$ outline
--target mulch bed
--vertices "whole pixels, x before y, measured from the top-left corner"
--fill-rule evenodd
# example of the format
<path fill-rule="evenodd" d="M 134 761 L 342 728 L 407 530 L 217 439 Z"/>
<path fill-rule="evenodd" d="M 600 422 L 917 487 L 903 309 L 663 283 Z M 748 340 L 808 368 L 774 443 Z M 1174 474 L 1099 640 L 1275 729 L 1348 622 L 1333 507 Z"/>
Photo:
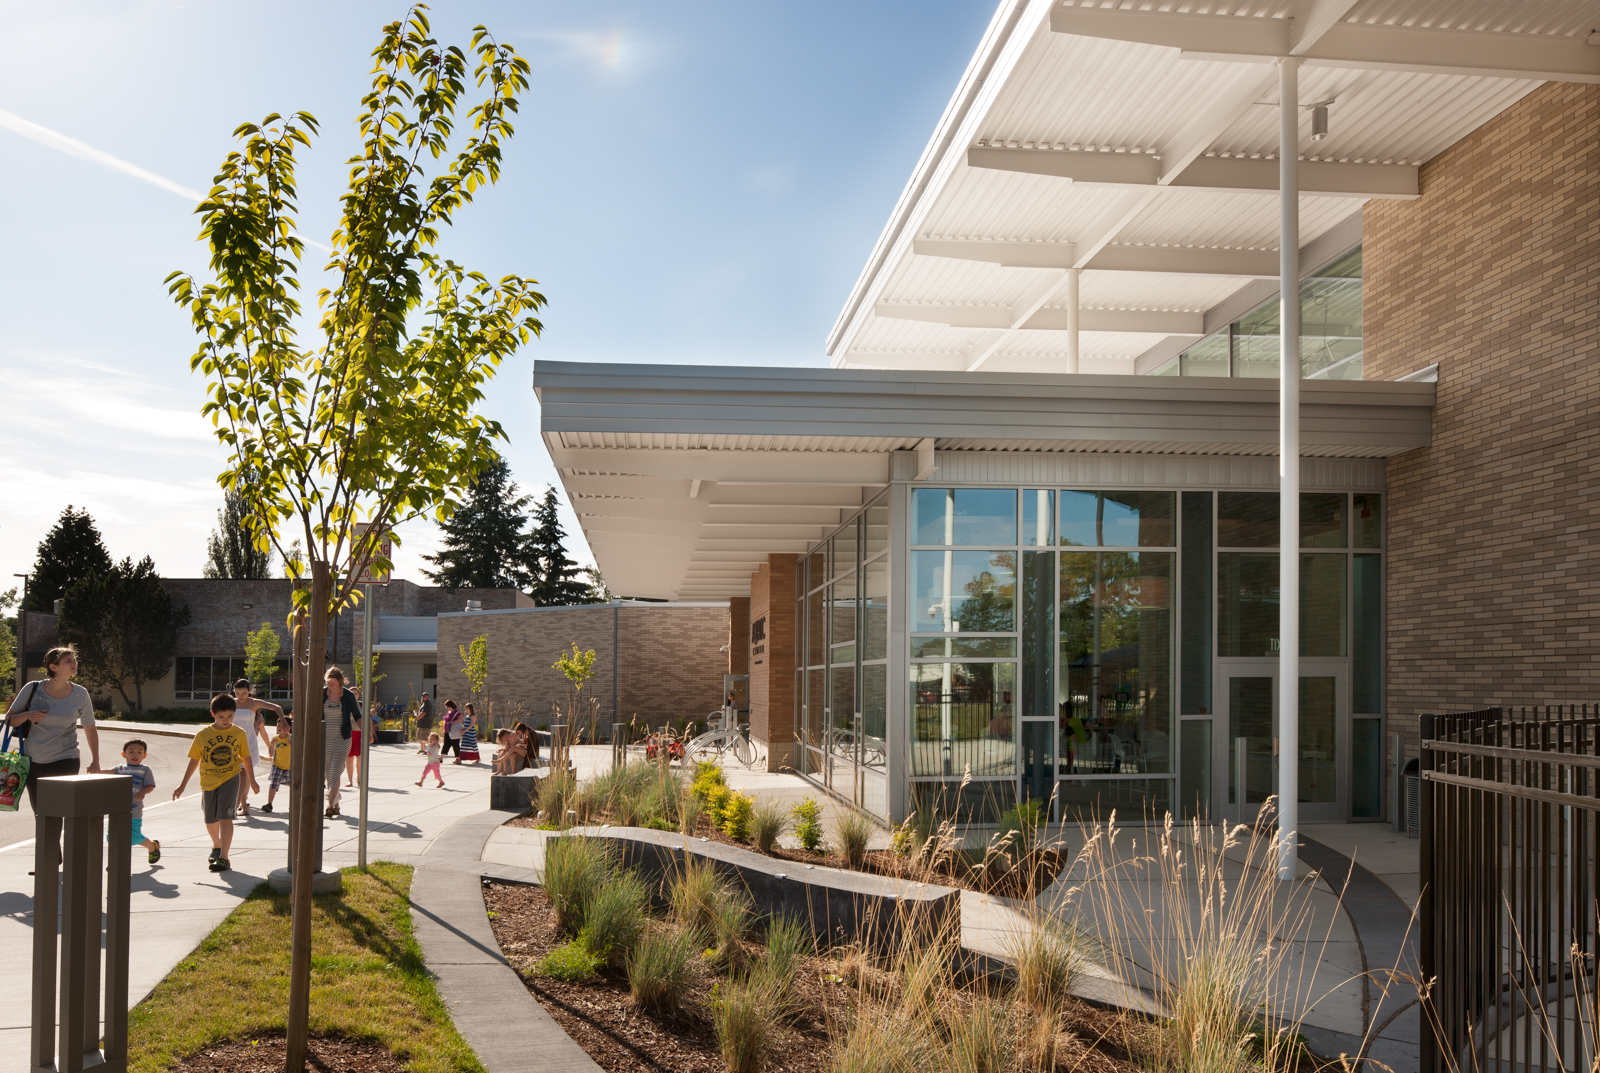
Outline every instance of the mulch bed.
<path fill-rule="evenodd" d="M 169 1068 L 169 1073 L 282 1073 L 286 1060 L 286 1041 L 283 1035 L 265 1036 L 219 1042 L 181 1060 Z M 307 1068 L 318 1073 L 404 1073 L 405 1066 L 381 1044 L 338 1036 L 313 1037 L 308 1043 Z"/>
<path fill-rule="evenodd" d="M 945 858 L 934 871 L 947 885 L 1012 898 L 1027 898 L 1036 896 L 1047 888 L 1057 875 L 1071 865 L 1072 857 L 1052 847 L 1034 851 L 1021 860 L 1009 865 L 999 860 L 986 871 L 968 868 L 963 857 Z M 841 855 L 816 853 L 777 846 L 768 856 L 787 861 L 852 870 Z M 887 851 L 868 851 L 860 871 L 887 876 L 908 876 L 907 861 Z M 693 836 L 756 852 L 756 846 L 735 840 L 702 818 Z M 551 828 L 530 811 L 508 821 L 508 825 L 547 830 Z"/>
<path fill-rule="evenodd" d="M 535 998 L 569 1036 L 609 1073 L 655 1070 L 665 1073 L 723 1073 L 724 1067 L 707 1008 L 714 979 L 708 976 L 691 987 L 677 1018 L 659 1018 L 634 1006 L 624 972 L 610 969 L 591 982 L 570 984 L 531 973 L 543 955 L 566 941 L 554 925 L 550 901 L 540 887 L 486 881 L 483 888 L 492 928 L 505 955 Z M 786 1073 L 823 1073 L 829 1052 L 828 1020 L 847 1013 L 850 989 L 822 978 L 836 964 L 829 959 L 813 958 L 796 977 L 796 996 L 803 1011 L 777 1042 L 764 1070 Z"/>
<path fill-rule="evenodd" d="M 538 1002 L 576 1043 L 608 1073 L 650 1070 L 660 1073 L 725 1073 L 707 1008 L 714 979 L 709 976 L 693 986 L 677 1019 L 662 1019 L 639 1010 L 630 997 L 624 972 L 610 969 L 588 983 L 571 984 L 532 974 L 533 965 L 565 940 L 553 923 L 551 904 L 541 887 L 486 880 L 482 889 L 491 924 L 503 952 Z M 854 985 L 839 981 L 840 961 L 827 956 L 809 959 L 797 977 L 794 994 L 801 1012 L 774 1046 L 762 1073 L 823 1073 L 829 1067 L 833 1028 L 843 1029 L 857 991 Z M 1057 1069 L 1083 1073 L 1132 1073 L 1143 1068 L 1132 1064 L 1119 1042 L 1127 1027 L 1118 1013 L 1074 1002 L 1058 1042 Z"/>

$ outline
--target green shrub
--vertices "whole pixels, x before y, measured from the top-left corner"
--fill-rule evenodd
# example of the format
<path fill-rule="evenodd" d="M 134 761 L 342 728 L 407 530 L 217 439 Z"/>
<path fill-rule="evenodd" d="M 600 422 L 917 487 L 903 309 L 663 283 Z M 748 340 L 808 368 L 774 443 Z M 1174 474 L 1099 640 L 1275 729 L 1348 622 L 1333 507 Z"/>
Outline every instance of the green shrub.
<path fill-rule="evenodd" d="M 558 924 L 566 933 L 575 934 L 585 925 L 590 907 L 617 870 L 618 856 L 615 846 L 610 841 L 569 834 L 546 841 L 543 886 L 554 907 Z"/>
<path fill-rule="evenodd" d="M 822 808 L 814 798 L 808 796 L 792 808 L 791 813 L 795 819 L 794 831 L 803 848 L 811 852 L 817 852 L 823 845 L 823 831 L 820 821 Z"/>
<path fill-rule="evenodd" d="M 712 826 L 718 829 L 722 829 L 726 820 L 726 810 L 729 802 L 735 792 L 725 785 L 718 785 L 710 788 L 705 797 L 705 804 L 707 817 Z"/>
<path fill-rule="evenodd" d="M 630 870 L 615 876 L 596 893 L 588 907 L 580 937 L 585 947 L 598 958 L 620 965 L 632 951 L 647 918 L 650 895 L 649 888 L 636 872 Z"/>
<path fill-rule="evenodd" d="M 726 890 L 713 905 L 711 913 L 711 931 L 718 960 L 731 969 L 741 968 L 747 959 L 741 941 L 748 932 L 752 921 L 752 906 L 748 897 L 742 892 Z"/>
<path fill-rule="evenodd" d="M 626 962 L 631 994 L 640 1007 L 659 1014 L 675 1014 L 681 1004 L 683 996 L 695 976 L 694 963 L 700 948 L 701 937 L 689 928 L 651 928 L 640 936 Z"/>
<path fill-rule="evenodd" d="M 861 813 L 847 809 L 841 809 L 835 824 L 835 830 L 841 852 L 850 867 L 857 868 L 863 864 L 873 827 L 870 821 Z"/>
<path fill-rule="evenodd" d="M 999 836 L 1003 842 L 1009 836 L 1008 848 L 1014 858 L 1025 856 L 1032 851 L 1037 841 L 1038 832 L 1047 820 L 1046 801 L 1035 799 L 1017 802 L 1001 814 Z"/>
<path fill-rule="evenodd" d="M 714 934 L 714 907 L 730 893 L 728 885 L 717 873 L 712 863 L 702 858 L 688 856 L 681 871 L 672 878 L 669 890 L 669 900 L 674 916 L 685 927 L 703 936 Z"/>
<path fill-rule="evenodd" d="M 741 842 L 749 841 L 751 823 L 755 805 L 753 796 L 732 791 L 723 809 L 722 830 L 731 838 Z"/>
<path fill-rule="evenodd" d="M 553 949 L 536 964 L 535 973 L 568 983 L 577 983 L 594 978 L 603 962 L 576 940 Z"/>
<path fill-rule="evenodd" d="M 708 761 L 700 761 L 696 763 L 695 774 L 691 787 L 693 794 L 705 805 L 712 790 L 718 787 L 726 787 L 726 782 L 723 773 L 716 763 Z"/>
<path fill-rule="evenodd" d="M 776 1021 L 771 987 L 763 979 L 747 977 L 739 980 L 726 980 L 717 985 L 712 1002 L 713 1022 L 727 1073 L 757 1073 L 771 1045 Z"/>
<path fill-rule="evenodd" d="M 788 812 L 782 805 L 774 801 L 768 800 L 757 803 L 751 818 L 750 830 L 752 843 L 762 852 L 770 854 L 776 847 L 778 839 L 782 834 L 788 823 Z"/>
<path fill-rule="evenodd" d="M 891 849 L 895 856 L 903 858 L 909 858 L 920 843 L 919 832 L 914 825 L 916 817 L 914 813 L 894 829 L 891 840 Z"/>
<path fill-rule="evenodd" d="M 1073 935 L 1065 926 L 1041 913 L 1033 913 L 1022 923 L 1022 929 L 1008 942 L 1008 952 L 1015 962 L 1018 998 L 1037 1015 L 1048 1016 L 1061 1013 L 1070 998 L 1072 989 L 1080 976 L 1083 961 L 1076 948 Z"/>

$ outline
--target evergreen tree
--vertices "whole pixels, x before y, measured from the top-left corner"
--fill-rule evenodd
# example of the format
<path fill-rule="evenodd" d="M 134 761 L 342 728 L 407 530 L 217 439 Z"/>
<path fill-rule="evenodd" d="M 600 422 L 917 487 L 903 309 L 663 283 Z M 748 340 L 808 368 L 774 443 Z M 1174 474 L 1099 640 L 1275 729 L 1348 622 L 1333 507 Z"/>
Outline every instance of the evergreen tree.
<path fill-rule="evenodd" d="M 553 606 L 599 602 L 587 576 L 566 554 L 564 543 L 565 533 L 557 514 L 558 501 L 554 487 L 549 487 L 533 515 L 534 529 L 528 541 L 526 564 L 533 581 L 527 592 L 538 606 Z"/>
<path fill-rule="evenodd" d="M 37 557 L 27 589 L 27 610 L 50 613 L 56 599 L 62 598 L 75 581 L 105 572 L 112 567 L 112 560 L 90 515 L 69 505 L 38 546 Z"/>
<path fill-rule="evenodd" d="M 208 578 L 265 579 L 270 577 L 271 553 L 269 549 L 257 549 L 247 525 L 250 508 L 245 496 L 233 491 L 225 493 L 225 506 L 218 513 L 218 529 L 208 537 L 208 554 L 203 576 Z"/>
<path fill-rule="evenodd" d="M 58 630 L 63 638 L 76 644 L 80 651 L 80 677 L 97 687 L 117 690 L 132 711 L 142 711 L 142 684 L 163 678 L 171 668 L 179 630 L 190 621 L 189 609 L 174 606 L 148 556 L 137 564 L 128 558 L 104 571 L 75 581 L 67 591 Z"/>
<path fill-rule="evenodd" d="M 436 571 L 423 571 L 434 583 L 452 587 L 525 589 L 530 582 L 528 535 L 524 531 L 528 522 L 527 505 L 533 497 L 517 495 L 517 485 L 510 480 L 509 465 L 498 457 L 479 473 L 466 503 L 459 505 L 449 519 L 440 524 L 445 538 L 438 554 L 422 557 L 440 568 Z"/>

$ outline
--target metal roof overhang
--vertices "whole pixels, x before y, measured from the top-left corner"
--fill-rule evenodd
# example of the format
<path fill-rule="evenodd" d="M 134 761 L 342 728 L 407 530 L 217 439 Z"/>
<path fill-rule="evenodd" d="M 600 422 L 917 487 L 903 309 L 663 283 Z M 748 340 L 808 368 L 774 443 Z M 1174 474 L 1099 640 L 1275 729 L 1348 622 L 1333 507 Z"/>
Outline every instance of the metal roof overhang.
<path fill-rule="evenodd" d="M 801 553 L 889 483 L 891 453 L 918 449 L 1000 453 L 1069 452 L 1267 456 L 1277 452 L 1277 381 L 1126 376 L 597 364 L 536 361 L 533 385 L 541 406 L 541 432 L 599 566 L 614 592 L 653 598 L 718 599 L 748 594 L 749 578 L 771 553 Z M 1429 444 L 1434 384 L 1307 380 L 1302 389 L 1302 450 L 1307 457 L 1388 457 Z"/>

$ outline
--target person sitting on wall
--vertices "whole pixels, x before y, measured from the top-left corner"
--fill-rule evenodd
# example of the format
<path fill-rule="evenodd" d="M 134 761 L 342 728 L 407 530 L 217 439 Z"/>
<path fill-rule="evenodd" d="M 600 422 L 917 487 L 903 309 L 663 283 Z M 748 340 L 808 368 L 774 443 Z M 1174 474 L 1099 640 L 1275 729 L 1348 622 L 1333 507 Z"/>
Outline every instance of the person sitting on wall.
<path fill-rule="evenodd" d="M 492 761 L 492 774 L 499 775 L 506 775 L 514 773 L 510 768 L 511 756 L 511 745 L 514 734 L 508 729 L 502 729 L 497 732 L 496 739 L 498 750 Z"/>

